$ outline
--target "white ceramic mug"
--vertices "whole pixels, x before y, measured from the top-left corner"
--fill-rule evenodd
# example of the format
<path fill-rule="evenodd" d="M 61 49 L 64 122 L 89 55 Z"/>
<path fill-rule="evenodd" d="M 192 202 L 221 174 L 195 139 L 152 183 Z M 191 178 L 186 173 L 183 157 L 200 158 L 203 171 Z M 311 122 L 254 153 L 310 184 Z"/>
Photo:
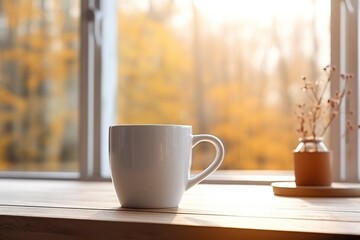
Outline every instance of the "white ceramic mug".
<path fill-rule="evenodd" d="M 215 136 L 206 134 L 196 135 L 192 135 L 192 127 L 185 125 L 146 124 L 142 125 L 115 125 L 109 127 L 109 151 L 111 174 L 114 187 L 119 200 L 122 207 L 137 208 L 166 208 L 177 207 L 182 197 L 184 192 L 201 181 L 215 171 L 222 163 L 224 156 L 224 147 L 220 140 Z M 190 177 L 190 173 L 192 157 L 192 148 L 200 142 L 209 142 L 215 147 L 216 151 L 215 159 L 205 170 L 193 177 Z"/>

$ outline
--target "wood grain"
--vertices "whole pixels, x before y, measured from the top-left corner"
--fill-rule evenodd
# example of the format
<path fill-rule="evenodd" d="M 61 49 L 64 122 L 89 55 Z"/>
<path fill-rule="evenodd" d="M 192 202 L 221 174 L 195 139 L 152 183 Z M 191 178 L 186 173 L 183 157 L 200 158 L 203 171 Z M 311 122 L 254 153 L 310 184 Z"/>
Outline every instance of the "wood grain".
<path fill-rule="evenodd" d="M 229 185 L 220 185 L 200 184 L 186 192 L 178 208 L 149 210 L 121 208 L 110 182 L 49 181 L 42 180 L 0 180 L 0 239 L 238 239 L 242 238 L 247 239 L 345 239 L 360 238 L 360 198 L 294 198 L 274 196 L 271 186 Z"/>

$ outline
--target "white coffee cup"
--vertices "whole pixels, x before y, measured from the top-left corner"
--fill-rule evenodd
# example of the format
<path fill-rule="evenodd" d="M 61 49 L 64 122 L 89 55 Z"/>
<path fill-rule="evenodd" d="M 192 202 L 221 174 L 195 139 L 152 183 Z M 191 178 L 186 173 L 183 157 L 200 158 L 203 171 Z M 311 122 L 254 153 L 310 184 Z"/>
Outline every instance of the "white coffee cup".
<path fill-rule="evenodd" d="M 135 208 L 168 208 L 177 207 L 182 197 L 184 192 L 204 179 L 216 170 L 222 163 L 224 156 L 224 148 L 222 143 L 217 137 L 208 134 L 192 135 L 192 127 L 187 125 L 151 124 L 137 124 L 135 125 L 115 125 L 109 127 L 109 151 L 111 174 L 114 187 L 120 203 L 122 207 Z M 216 151 L 215 159 L 205 170 L 193 177 L 190 177 L 190 173 L 192 157 L 192 148 L 200 142 L 209 142 L 215 147 Z"/>

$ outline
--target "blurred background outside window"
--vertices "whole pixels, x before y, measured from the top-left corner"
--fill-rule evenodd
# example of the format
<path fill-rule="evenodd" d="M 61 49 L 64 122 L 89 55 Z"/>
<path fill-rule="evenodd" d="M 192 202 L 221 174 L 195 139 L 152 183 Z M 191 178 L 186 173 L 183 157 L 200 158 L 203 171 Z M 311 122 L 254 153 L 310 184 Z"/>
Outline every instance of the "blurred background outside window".
<path fill-rule="evenodd" d="M 312 78 L 320 76 L 324 66 L 330 63 L 330 0 L 254 0 L 250 1 L 222 0 L 117 0 L 117 49 L 118 55 L 116 101 L 113 105 L 117 116 L 113 123 L 168 123 L 193 125 L 193 133 L 213 133 L 223 140 L 226 150 L 226 156 L 221 170 L 292 170 L 292 150 L 297 143 L 295 104 L 299 102 L 302 75 Z M 0 170 L 33 171 L 79 171 L 78 147 L 79 105 L 79 37 L 80 1 L 68 0 L 0 0 Z M 195 148 L 194 169 L 201 169 L 208 164 L 212 150 L 206 145 Z"/>
<path fill-rule="evenodd" d="M 273 170 L 292 170 L 292 149 L 296 146 L 298 136 L 296 131 L 295 104 L 300 102 L 302 75 L 312 78 L 320 77 L 323 67 L 330 63 L 330 1 L 315 0 L 256 0 L 248 1 L 226 0 L 147 0 L 118 0 L 119 52 L 117 115 L 117 123 L 175 123 L 192 125 L 194 133 L 210 133 L 220 137 L 224 142 L 226 150 L 226 158 L 220 169 Z M 193 162 L 195 169 L 203 169 L 211 158 L 212 148 L 198 146 Z"/>
<path fill-rule="evenodd" d="M 78 139 L 78 74 L 79 31 L 80 1 L 72 0 L 0 0 L 0 170 L 33 171 L 77 171 L 78 167 L 77 153 Z"/>

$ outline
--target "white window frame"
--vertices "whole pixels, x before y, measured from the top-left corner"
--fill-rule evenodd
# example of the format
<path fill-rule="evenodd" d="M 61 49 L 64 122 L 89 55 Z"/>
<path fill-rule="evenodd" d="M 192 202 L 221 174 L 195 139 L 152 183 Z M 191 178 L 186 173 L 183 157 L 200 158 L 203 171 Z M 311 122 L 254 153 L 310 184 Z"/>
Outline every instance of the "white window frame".
<path fill-rule="evenodd" d="M 79 147 L 80 169 L 80 179 L 87 180 L 101 180 L 109 177 L 108 151 L 107 147 L 108 139 L 108 126 L 115 122 L 116 87 L 117 73 L 117 46 L 116 42 L 117 38 L 116 28 L 116 1 L 87 0 L 81 2 L 81 49 L 80 60 L 81 64 L 80 77 L 80 116 Z"/>
<path fill-rule="evenodd" d="M 110 175 L 108 161 L 108 126 L 115 123 L 115 108 L 117 69 L 117 60 L 116 42 L 122 39 L 117 39 L 116 26 L 116 1 L 81 0 L 80 33 L 80 53 L 79 132 L 79 172 L 58 172 L 54 173 L 44 172 L 0 172 L 0 177 L 9 178 L 67 179 L 94 180 L 109 180 Z M 358 115 L 353 116 L 354 123 L 359 123 L 359 95 L 360 91 L 359 80 L 359 34 L 360 30 L 359 17 L 360 8 L 359 0 L 332 0 L 331 7 L 331 63 L 338 66 L 340 72 L 353 72 L 355 77 L 350 88 L 354 90 L 348 105 L 357 110 Z M 360 174 L 359 153 L 360 149 L 359 130 L 346 137 L 344 133 L 347 120 L 343 117 L 335 121 L 331 129 L 330 146 L 333 151 L 333 175 L 335 181 L 344 181 L 359 182 Z M 260 184 L 268 184 L 274 181 L 293 181 L 293 171 L 256 171 L 234 170 L 232 171 L 219 171 L 208 178 L 205 183 L 216 183 L 237 184 L 241 183 Z M 338 89 L 339 83 L 335 78 L 331 90 L 333 94 Z M 348 149 L 353 149 L 350 155 Z M 351 8 L 358 11 L 351 12 Z"/>
<path fill-rule="evenodd" d="M 360 12 L 359 0 L 332 0 L 331 5 L 331 61 L 335 66 L 339 66 L 338 69 L 341 73 L 354 73 L 354 78 L 349 88 L 355 90 L 350 96 L 350 101 L 346 104 L 353 109 L 357 109 L 358 115 L 352 117 L 353 123 L 359 123 L 360 116 L 359 105 L 359 94 L 360 92 L 358 72 L 360 60 L 359 59 L 360 55 L 358 50 L 359 42 L 359 33 L 360 25 L 358 13 Z M 359 182 L 360 178 L 359 149 L 360 149 L 359 130 L 356 130 L 347 136 L 344 133 L 346 126 L 346 117 L 343 114 L 331 127 L 330 145 L 333 150 L 333 177 L 335 181 L 344 181 Z M 218 171 L 203 182 L 212 183 L 239 183 L 266 184 L 275 181 L 289 181 L 293 180 L 293 175 L 292 171 L 266 171 L 268 170 L 256 171 L 235 170 L 231 171 Z M 331 94 L 334 94 L 339 88 L 339 79 L 334 79 L 331 89 Z"/>
<path fill-rule="evenodd" d="M 69 179 L 92 180 L 100 180 L 104 179 L 104 173 L 108 171 L 108 164 L 100 159 L 107 159 L 107 128 L 114 119 L 114 106 L 104 106 L 115 102 L 116 80 L 116 48 L 116 19 L 116 1 L 89 0 L 80 0 L 80 55 L 79 59 L 80 63 L 79 76 L 79 142 L 78 146 L 79 168 L 79 172 L 45 172 L 23 171 L 12 171 L 0 172 L 0 178 L 20 178 L 43 179 Z M 106 83 L 101 80 L 106 78 Z"/>
<path fill-rule="evenodd" d="M 360 58 L 359 50 L 360 40 L 359 36 L 360 30 L 360 24 L 359 17 L 360 7 L 359 0 L 332 0 L 331 13 L 331 60 L 333 65 L 337 66 L 337 71 L 341 73 L 352 73 L 354 77 L 349 84 L 349 88 L 352 92 L 348 97 L 348 101 L 344 102 L 341 111 L 340 118 L 335 120 L 331 128 L 330 145 L 333 152 L 333 177 L 335 181 L 360 182 L 360 166 L 359 162 L 360 152 L 360 142 L 359 140 L 360 132 L 358 128 L 348 132 L 347 125 L 347 120 L 350 118 L 355 128 L 360 123 L 359 98 L 360 89 L 359 80 L 359 56 Z M 342 85 L 338 78 L 334 78 L 331 87 L 331 94 L 334 95 Z M 354 110 L 355 114 L 349 117 L 344 114 L 351 110 Z"/>

